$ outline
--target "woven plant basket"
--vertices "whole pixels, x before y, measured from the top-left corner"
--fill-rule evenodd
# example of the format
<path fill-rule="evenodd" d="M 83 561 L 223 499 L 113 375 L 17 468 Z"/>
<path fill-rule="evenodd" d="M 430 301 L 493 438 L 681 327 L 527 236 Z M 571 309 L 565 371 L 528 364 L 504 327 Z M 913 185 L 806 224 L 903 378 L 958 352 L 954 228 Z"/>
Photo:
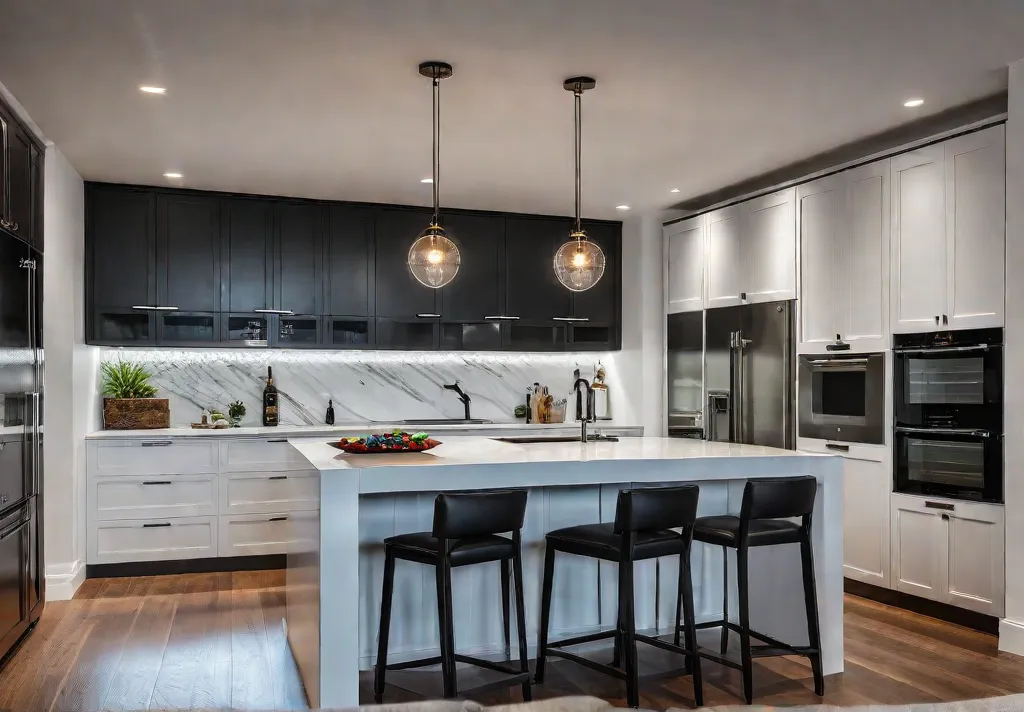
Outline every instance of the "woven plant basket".
<path fill-rule="evenodd" d="M 169 405 L 169 400 L 164 398 L 149 398 L 127 399 L 104 398 L 103 414 L 104 430 L 157 429 L 170 428 Z"/>

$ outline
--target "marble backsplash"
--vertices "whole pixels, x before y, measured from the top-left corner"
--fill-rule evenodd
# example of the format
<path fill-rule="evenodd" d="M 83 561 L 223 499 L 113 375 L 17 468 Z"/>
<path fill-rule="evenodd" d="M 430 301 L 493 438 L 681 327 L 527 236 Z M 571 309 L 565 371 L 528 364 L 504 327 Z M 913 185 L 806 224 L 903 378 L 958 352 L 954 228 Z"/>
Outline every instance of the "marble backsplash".
<path fill-rule="evenodd" d="M 229 403 L 240 399 L 248 409 L 242 425 L 260 425 L 262 396 L 268 366 L 273 367 L 275 383 L 279 391 L 281 423 L 290 425 L 323 424 L 328 400 L 333 399 L 337 423 L 464 417 L 463 406 L 455 394 L 441 387 L 458 379 L 472 399 L 472 416 L 499 422 L 514 422 L 514 406 L 524 403 L 527 386 L 536 382 L 547 385 L 556 398 L 570 394 L 575 367 L 589 380 L 599 360 L 606 368 L 611 395 L 611 414 L 616 424 L 631 425 L 633 416 L 623 395 L 616 363 L 621 353 L 538 354 L 534 353 L 434 353 L 359 351 L 102 349 L 102 361 L 123 359 L 145 364 L 160 397 L 170 398 L 171 427 L 184 427 L 199 420 L 201 410 L 214 407 L 226 412 Z"/>

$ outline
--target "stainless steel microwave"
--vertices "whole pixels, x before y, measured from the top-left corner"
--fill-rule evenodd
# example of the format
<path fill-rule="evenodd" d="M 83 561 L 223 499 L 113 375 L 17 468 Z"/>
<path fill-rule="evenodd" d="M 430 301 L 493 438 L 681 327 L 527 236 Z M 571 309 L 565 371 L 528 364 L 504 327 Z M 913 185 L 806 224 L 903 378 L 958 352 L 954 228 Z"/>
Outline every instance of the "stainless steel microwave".
<path fill-rule="evenodd" d="M 883 353 L 855 354 L 801 355 L 799 362 L 798 431 L 801 437 L 848 442 L 875 444 L 884 444 L 884 418 L 885 362 Z"/>

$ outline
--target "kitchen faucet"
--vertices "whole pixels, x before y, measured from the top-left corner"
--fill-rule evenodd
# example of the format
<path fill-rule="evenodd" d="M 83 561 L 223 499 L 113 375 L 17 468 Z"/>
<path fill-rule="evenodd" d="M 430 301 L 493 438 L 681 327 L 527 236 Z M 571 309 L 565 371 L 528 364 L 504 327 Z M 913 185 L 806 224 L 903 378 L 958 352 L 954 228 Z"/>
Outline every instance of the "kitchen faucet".
<path fill-rule="evenodd" d="M 465 409 L 465 420 L 467 421 L 471 420 L 470 408 L 471 400 L 470 396 L 462 390 L 459 380 L 456 380 L 454 384 L 443 384 L 444 389 L 453 391 L 457 394 Z"/>
<path fill-rule="evenodd" d="M 581 424 L 581 442 L 587 443 L 587 423 L 595 420 L 594 415 L 594 392 L 590 383 L 585 379 L 577 375 L 573 389 L 576 393 L 577 399 L 577 416 L 580 420 Z M 581 384 L 585 387 L 586 397 L 586 406 L 584 411 L 582 401 L 582 395 L 580 389 Z"/>

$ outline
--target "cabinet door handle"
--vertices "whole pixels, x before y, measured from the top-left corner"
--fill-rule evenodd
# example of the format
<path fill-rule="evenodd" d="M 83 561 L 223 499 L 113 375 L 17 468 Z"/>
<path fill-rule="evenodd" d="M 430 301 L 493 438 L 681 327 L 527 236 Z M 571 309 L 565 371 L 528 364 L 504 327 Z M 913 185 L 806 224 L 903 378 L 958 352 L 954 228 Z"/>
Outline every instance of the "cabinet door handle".
<path fill-rule="evenodd" d="M 170 527 L 172 523 L 168 522 L 161 523 L 148 523 L 143 525 L 143 528 L 157 528 Z"/>
<path fill-rule="evenodd" d="M 294 312 L 292 310 L 280 309 L 254 309 L 254 313 L 262 314 L 285 315 L 294 315 Z"/>
<path fill-rule="evenodd" d="M 947 503 L 930 501 L 925 501 L 925 507 L 931 509 L 936 509 L 948 511 L 955 511 L 955 505 Z"/>
<path fill-rule="evenodd" d="M 495 315 L 497 316 L 484 316 L 485 320 L 511 321 L 518 320 L 521 318 L 517 316 Z"/>
<path fill-rule="evenodd" d="M 943 325 L 948 325 L 948 315 L 943 314 L 942 317 L 942 321 Z"/>
<path fill-rule="evenodd" d="M 133 310 L 148 311 L 159 311 L 160 307 L 156 306 L 142 305 L 133 305 L 132 308 Z"/>
<path fill-rule="evenodd" d="M 934 317 L 936 325 L 938 325 L 940 322 L 940 317 L 937 315 Z"/>
<path fill-rule="evenodd" d="M 442 315 L 437 313 L 417 313 L 415 317 L 423 319 L 434 318 L 441 318 Z"/>
<path fill-rule="evenodd" d="M 163 447 L 170 446 L 174 443 L 168 439 L 163 441 L 146 441 L 141 443 L 141 447 Z"/>
<path fill-rule="evenodd" d="M 154 308 L 158 311 L 178 311 L 180 307 L 176 306 L 158 306 Z"/>
<path fill-rule="evenodd" d="M 288 520 L 288 516 L 275 516 L 277 517 L 272 517 L 267 520 L 269 522 L 287 521 Z"/>
<path fill-rule="evenodd" d="M 265 442 L 269 443 L 286 443 L 289 441 L 285 438 L 279 438 L 277 439 L 270 439 Z"/>
<path fill-rule="evenodd" d="M 590 318 L 586 317 L 554 317 L 553 319 L 554 321 L 569 322 L 588 322 Z"/>
<path fill-rule="evenodd" d="M 949 514 L 945 513 L 942 513 L 941 516 L 942 519 L 946 521 L 948 521 L 950 518 Z"/>
<path fill-rule="evenodd" d="M 849 445 L 833 443 L 826 443 L 825 447 L 831 450 L 842 452 L 849 452 L 850 448 Z"/>
<path fill-rule="evenodd" d="M 173 483 L 170 481 L 145 481 L 141 484 L 145 486 L 164 485 L 170 485 Z"/>
<path fill-rule="evenodd" d="M 268 478 L 268 480 L 273 481 L 287 480 L 289 476 L 285 475 L 280 475 L 276 476 L 272 476 Z"/>

